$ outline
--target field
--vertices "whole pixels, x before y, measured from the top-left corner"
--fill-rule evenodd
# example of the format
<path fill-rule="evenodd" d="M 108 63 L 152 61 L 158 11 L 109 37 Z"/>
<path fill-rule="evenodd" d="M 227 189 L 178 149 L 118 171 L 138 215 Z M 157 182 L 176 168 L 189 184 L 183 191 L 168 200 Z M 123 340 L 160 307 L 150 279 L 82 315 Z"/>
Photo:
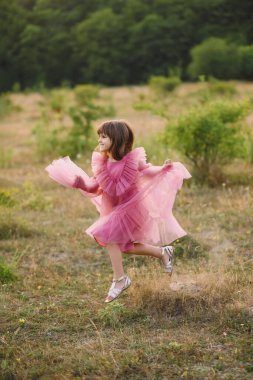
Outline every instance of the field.
<path fill-rule="evenodd" d="M 231 177 L 246 173 L 239 182 L 224 183 L 216 187 L 199 187 L 191 180 L 187 181 L 178 195 L 173 213 L 190 236 L 176 242 L 175 269 L 171 280 L 167 277 L 158 261 L 150 257 L 124 255 L 125 272 L 132 278 L 132 286 L 116 301 L 106 306 L 104 299 L 111 284 L 112 274 L 108 254 L 83 232 L 98 217 L 94 206 L 76 190 L 67 189 L 51 181 L 44 169 L 51 161 L 38 158 L 32 131 L 40 115 L 40 111 L 45 95 L 38 93 L 9 95 L 15 109 L 0 120 L 1 158 L 0 190 L 2 203 L 6 199 L 5 206 L 0 207 L 0 255 L 11 274 L 5 273 L 6 279 L 13 273 L 18 277 L 13 281 L 5 281 L 1 284 L 0 331 L 0 379 L 42 379 L 169 379 L 205 380 L 218 379 L 253 379 L 253 349 L 252 330 L 253 308 L 252 280 L 253 210 L 253 187 L 247 176 L 252 177 L 253 165 L 239 163 L 229 168 Z M 166 126 L 165 120 L 145 110 L 139 111 L 133 108 L 141 96 L 150 96 L 148 87 L 103 88 L 102 94 L 113 101 L 116 112 L 115 118 L 124 118 L 131 124 L 136 136 L 136 147 L 140 144 L 147 148 L 149 161 L 161 165 L 165 159 L 184 160 L 177 152 L 152 144 L 152 138 Z M 183 84 L 167 104 L 172 115 L 178 114 L 194 101 L 193 93 L 202 89 L 203 84 Z M 253 84 L 241 83 L 237 85 L 238 97 L 253 93 Z M 91 175 L 89 155 L 77 159 L 77 164 Z M 253 126 L 252 114 L 246 122 Z M 95 128 L 104 119 L 94 121 Z"/>

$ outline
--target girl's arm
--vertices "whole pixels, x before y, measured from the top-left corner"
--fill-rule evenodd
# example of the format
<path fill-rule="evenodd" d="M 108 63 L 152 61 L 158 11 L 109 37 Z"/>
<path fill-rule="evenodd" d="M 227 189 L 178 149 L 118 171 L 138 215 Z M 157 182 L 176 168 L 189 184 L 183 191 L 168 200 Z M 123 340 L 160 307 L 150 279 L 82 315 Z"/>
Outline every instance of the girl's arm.
<path fill-rule="evenodd" d="M 83 178 L 80 176 L 76 176 L 75 182 L 74 182 L 73 186 L 74 188 L 78 188 L 90 193 L 99 193 L 99 185 L 97 181 L 93 178 L 90 179 L 89 183 L 87 182 L 85 183 Z"/>
<path fill-rule="evenodd" d="M 152 177 L 162 172 L 164 172 L 169 171 L 172 167 L 173 164 L 171 160 L 166 160 L 163 166 L 155 166 L 150 163 L 146 163 L 142 161 L 139 162 L 139 171 L 146 176 Z"/>

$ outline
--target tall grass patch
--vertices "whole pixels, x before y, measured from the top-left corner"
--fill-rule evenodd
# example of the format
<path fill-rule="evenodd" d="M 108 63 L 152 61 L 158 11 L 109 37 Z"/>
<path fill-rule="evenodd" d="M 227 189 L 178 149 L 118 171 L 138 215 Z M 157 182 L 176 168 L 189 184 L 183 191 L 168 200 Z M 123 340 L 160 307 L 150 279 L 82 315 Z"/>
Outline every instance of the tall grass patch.
<path fill-rule="evenodd" d="M 7 94 L 4 94 L 0 95 L 0 119 L 3 118 L 11 113 L 16 111 L 16 112 L 21 110 L 21 108 L 17 106 L 15 106 L 12 102 L 10 98 Z"/>

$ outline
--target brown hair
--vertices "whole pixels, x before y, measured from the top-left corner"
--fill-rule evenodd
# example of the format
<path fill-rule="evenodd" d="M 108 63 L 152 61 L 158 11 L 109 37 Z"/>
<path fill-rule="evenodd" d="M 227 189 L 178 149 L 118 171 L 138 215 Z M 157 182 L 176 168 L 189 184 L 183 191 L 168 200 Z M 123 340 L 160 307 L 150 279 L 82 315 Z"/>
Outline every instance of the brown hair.
<path fill-rule="evenodd" d="M 127 122 L 123 120 L 113 120 L 111 121 L 107 121 L 101 124 L 97 131 L 97 135 L 104 134 L 110 138 L 112 142 L 112 144 L 110 148 L 110 152 L 115 160 L 121 160 L 126 154 L 132 150 L 134 138 L 133 132 Z"/>

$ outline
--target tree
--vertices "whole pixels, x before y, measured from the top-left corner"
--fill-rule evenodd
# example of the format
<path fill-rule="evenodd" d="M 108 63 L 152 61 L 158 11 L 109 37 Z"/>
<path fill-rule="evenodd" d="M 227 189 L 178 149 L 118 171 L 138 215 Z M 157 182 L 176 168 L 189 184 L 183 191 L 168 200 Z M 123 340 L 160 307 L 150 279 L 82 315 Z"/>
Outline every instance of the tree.
<path fill-rule="evenodd" d="M 72 35 L 73 39 L 73 47 L 75 56 L 75 60 L 78 65 L 82 67 L 82 76 L 79 81 L 86 82 L 94 82 L 109 85 L 113 85 L 125 82 L 124 51 L 123 47 L 125 31 L 121 21 L 121 17 L 113 13 L 110 8 L 106 8 L 93 13 L 89 18 L 78 24 L 76 26 Z"/>

